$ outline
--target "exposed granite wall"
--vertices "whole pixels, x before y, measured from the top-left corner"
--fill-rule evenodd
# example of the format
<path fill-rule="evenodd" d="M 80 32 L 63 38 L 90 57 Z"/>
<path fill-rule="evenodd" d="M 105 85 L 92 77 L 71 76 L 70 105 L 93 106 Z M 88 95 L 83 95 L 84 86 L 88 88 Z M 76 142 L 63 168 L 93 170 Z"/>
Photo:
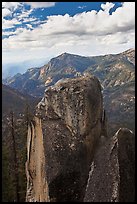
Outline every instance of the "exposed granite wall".
<path fill-rule="evenodd" d="M 111 138 L 107 137 L 107 118 L 104 110 L 100 83 L 97 78 L 88 74 L 87 75 L 71 79 L 60 80 L 53 86 L 48 87 L 45 91 L 45 95 L 41 101 L 37 106 L 34 120 L 28 128 L 27 155 L 26 169 L 27 179 L 27 190 L 26 201 L 29 202 L 35 201 L 36 202 L 73 202 L 122 202 L 134 201 L 134 173 L 135 169 L 134 142 L 134 135 L 129 129 L 121 129 Z"/>

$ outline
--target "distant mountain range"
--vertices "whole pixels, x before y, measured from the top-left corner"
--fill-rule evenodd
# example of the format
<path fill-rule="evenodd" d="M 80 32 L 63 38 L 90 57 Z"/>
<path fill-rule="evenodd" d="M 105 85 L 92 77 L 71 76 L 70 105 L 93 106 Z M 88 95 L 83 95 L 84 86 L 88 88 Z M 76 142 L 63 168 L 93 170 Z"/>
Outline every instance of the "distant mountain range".
<path fill-rule="evenodd" d="M 34 96 L 43 96 L 44 91 L 46 87 L 52 85 L 59 80 L 63 78 L 69 78 L 76 77 L 86 72 L 89 72 L 93 74 L 98 77 L 104 87 L 104 88 L 109 87 L 118 86 L 116 85 L 121 85 L 130 81 L 134 81 L 134 77 L 135 54 L 135 50 L 131 49 L 122 53 L 114 55 L 109 55 L 93 57 L 86 57 L 65 53 L 62 54 L 57 57 L 51 59 L 48 64 L 44 65 L 43 67 L 37 68 L 33 68 L 29 69 L 23 74 L 16 74 L 15 76 L 4 79 L 3 83 L 12 87 L 24 93 L 28 92 L 27 93 Z"/>
<path fill-rule="evenodd" d="M 102 56 L 88 57 L 64 53 L 56 57 L 51 59 L 47 64 L 39 68 L 33 68 L 29 69 L 23 74 L 16 74 L 15 76 L 4 79 L 3 83 L 23 93 L 26 93 L 34 97 L 43 97 L 44 91 L 47 87 L 52 85 L 58 81 L 64 78 L 69 78 L 76 77 L 82 75 L 86 73 L 90 73 L 96 76 L 100 81 L 102 85 L 103 92 L 104 98 L 104 105 L 107 111 L 108 116 L 111 126 L 114 121 L 118 124 L 122 121 L 123 125 L 124 125 L 131 129 L 130 125 L 134 131 L 134 121 L 135 87 L 135 49 L 131 49 L 126 51 L 119 54 L 111 54 Z"/>

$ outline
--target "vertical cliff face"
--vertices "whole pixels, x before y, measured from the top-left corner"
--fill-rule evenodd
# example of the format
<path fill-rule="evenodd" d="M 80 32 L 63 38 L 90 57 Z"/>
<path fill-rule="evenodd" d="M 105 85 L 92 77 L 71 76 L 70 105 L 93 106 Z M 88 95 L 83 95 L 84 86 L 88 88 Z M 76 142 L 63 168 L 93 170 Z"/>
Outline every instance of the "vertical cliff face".
<path fill-rule="evenodd" d="M 45 95 L 41 102 L 38 105 L 35 121 L 33 128 L 29 127 L 28 134 L 36 136 L 32 136 L 33 149 L 30 153 L 29 160 L 29 169 L 36 169 L 36 176 L 33 177 L 33 191 L 35 199 L 38 201 L 40 193 L 38 185 L 41 185 L 42 177 L 40 174 L 40 167 L 44 177 L 44 182 L 48 181 L 49 195 L 51 201 L 82 201 L 84 196 L 88 175 L 96 144 L 101 134 L 102 129 L 103 111 L 103 107 L 101 89 L 99 81 L 95 77 L 88 75 L 73 79 L 67 79 L 57 82 L 54 86 L 50 87 L 45 91 Z M 46 160 L 46 165 L 42 161 L 42 157 Z M 42 122 L 42 132 L 41 128 L 40 119 Z M 48 199 L 41 196 L 41 199 Z M 37 144 L 43 145 L 41 147 Z M 42 134 L 43 132 L 43 141 L 42 138 Z"/>
<path fill-rule="evenodd" d="M 45 202 L 81 202 L 123 202 L 134 201 L 134 173 L 135 168 L 134 143 L 134 135 L 129 129 L 121 129 L 111 138 L 107 137 L 107 118 L 103 106 L 101 87 L 98 79 L 90 75 L 86 75 L 77 78 L 58 81 L 54 86 L 51 86 L 45 90 L 45 95 L 37 107 L 35 116 L 33 121 L 28 128 L 27 155 L 26 169 L 27 179 L 27 190 L 26 201 Z"/>
<path fill-rule="evenodd" d="M 31 123 L 28 129 L 27 146 L 27 160 L 26 164 L 27 182 L 27 189 L 26 202 L 40 202 L 44 201 L 47 202 L 49 201 L 48 188 L 46 176 L 45 167 L 45 159 L 43 143 L 43 137 L 41 123 L 41 119 L 35 117 L 33 123 Z"/>

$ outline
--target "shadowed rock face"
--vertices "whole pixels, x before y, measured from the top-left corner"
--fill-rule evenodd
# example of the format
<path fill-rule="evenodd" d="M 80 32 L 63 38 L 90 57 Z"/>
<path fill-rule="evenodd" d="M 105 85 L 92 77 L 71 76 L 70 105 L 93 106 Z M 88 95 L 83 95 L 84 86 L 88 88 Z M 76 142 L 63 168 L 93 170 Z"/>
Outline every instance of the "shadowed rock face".
<path fill-rule="evenodd" d="M 26 167 L 27 181 L 27 190 L 26 201 L 29 202 L 35 201 L 36 202 L 48 201 L 55 202 L 109 202 L 130 202 L 134 201 L 135 192 L 134 191 L 134 173 L 135 169 L 134 142 L 134 136 L 131 130 L 123 128 L 119 129 L 115 135 L 111 138 L 107 138 L 106 121 L 106 114 L 103 109 L 103 105 L 101 89 L 99 81 L 93 76 L 87 74 L 87 75 L 72 79 L 67 79 L 59 81 L 53 86 L 51 86 L 45 90 L 45 94 L 41 102 L 37 105 L 36 114 L 33 123 L 31 123 L 28 129 L 27 151 L 28 151 Z"/>
<path fill-rule="evenodd" d="M 135 157 L 135 150 L 134 137 L 133 133 L 129 130 L 124 128 L 120 128 L 117 132 L 112 138 L 108 140 L 102 146 L 102 144 L 98 147 L 96 152 L 92 163 L 88 181 L 84 202 L 134 202 L 135 194 Z"/>
<path fill-rule="evenodd" d="M 122 202 L 135 202 L 135 137 L 131 130 L 121 128 L 117 134 L 119 147 L 118 150 L 118 155 L 120 170 L 119 168 L 120 180 L 119 197 L 119 201 Z"/>
<path fill-rule="evenodd" d="M 46 160 L 46 168 L 47 176 L 49 187 L 49 193 L 51 201 L 82 201 L 85 191 L 86 183 L 90 166 L 92 160 L 95 144 L 100 136 L 101 132 L 102 118 L 103 109 L 102 100 L 101 90 L 99 82 L 95 77 L 89 76 L 85 76 L 76 79 L 60 81 L 54 86 L 47 89 L 45 93 L 45 97 L 43 99 L 43 104 L 39 104 L 40 107 L 45 104 L 44 108 L 45 109 L 41 111 L 40 116 L 44 112 L 45 120 L 42 125 L 43 129 L 44 139 L 45 154 Z"/>
<path fill-rule="evenodd" d="M 86 75 L 78 78 L 72 79 L 66 79 L 62 81 L 57 82 L 54 86 L 50 87 L 45 91 L 45 95 L 41 102 L 38 105 L 37 112 L 36 114 L 38 118 L 41 118 L 42 122 L 43 142 L 44 146 L 45 164 L 45 170 L 49 189 L 49 193 L 50 201 L 82 201 L 85 193 L 85 190 L 91 163 L 96 145 L 97 142 L 101 134 L 102 127 L 103 113 L 103 109 L 101 89 L 99 81 L 94 77 L 90 75 Z"/>

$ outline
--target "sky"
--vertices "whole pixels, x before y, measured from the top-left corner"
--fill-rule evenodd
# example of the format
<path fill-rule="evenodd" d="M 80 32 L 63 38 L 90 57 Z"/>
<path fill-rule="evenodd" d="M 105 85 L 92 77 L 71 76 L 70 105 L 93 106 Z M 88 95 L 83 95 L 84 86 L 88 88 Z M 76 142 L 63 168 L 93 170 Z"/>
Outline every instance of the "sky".
<path fill-rule="evenodd" d="M 24 64 L 27 70 L 30 66 L 41 66 L 48 62 L 52 58 L 57 56 L 65 52 L 86 56 L 93 56 L 119 53 L 128 49 L 135 47 L 135 2 L 2 2 L 2 64 L 4 69 L 11 65 L 17 64 L 22 68 Z"/>

